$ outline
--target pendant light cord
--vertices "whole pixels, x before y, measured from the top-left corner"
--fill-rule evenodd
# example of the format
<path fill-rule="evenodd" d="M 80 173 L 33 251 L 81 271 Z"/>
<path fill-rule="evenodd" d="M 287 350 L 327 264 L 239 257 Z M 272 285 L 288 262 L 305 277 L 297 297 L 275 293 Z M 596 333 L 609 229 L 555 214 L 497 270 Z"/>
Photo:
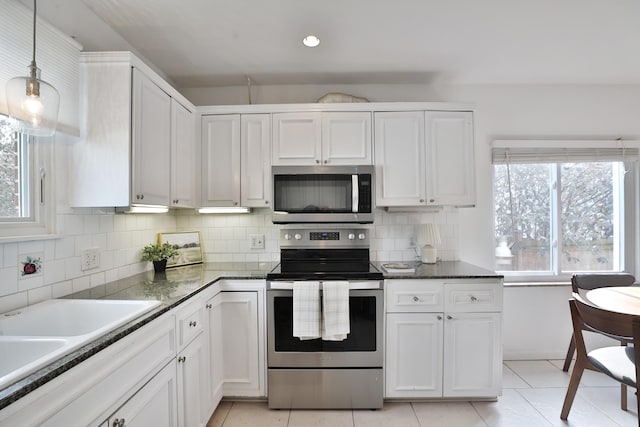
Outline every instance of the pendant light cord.
<path fill-rule="evenodd" d="M 34 4 L 33 23 L 33 51 L 32 62 L 35 66 L 36 45 L 36 16 L 37 0 L 34 0 Z"/>

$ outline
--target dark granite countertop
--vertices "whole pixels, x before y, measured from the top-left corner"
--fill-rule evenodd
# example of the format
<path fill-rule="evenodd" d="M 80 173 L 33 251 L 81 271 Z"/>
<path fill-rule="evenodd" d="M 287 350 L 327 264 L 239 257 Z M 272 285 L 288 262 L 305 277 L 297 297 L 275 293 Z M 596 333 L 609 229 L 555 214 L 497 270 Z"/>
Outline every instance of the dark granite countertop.
<path fill-rule="evenodd" d="M 112 344 L 131 333 L 205 289 L 221 279 L 263 279 L 278 263 L 254 263 L 208 263 L 167 269 L 164 274 L 154 274 L 153 270 L 70 294 L 63 298 L 82 299 L 156 300 L 161 302 L 160 306 L 74 351 L 20 380 L 0 390 L 0 410 Z M 415 273 L 386 273 L 381 265 L 387 261 L 373 263 L 384 275 L 385 279 L 428 279 L 451 278 L 502 278 L 503 276 L 468 263 L 443 261 L 436 264 L 416 264 Z"/>
<path fill-rule="evenodd" d="M 382 261 L 373 263 L 383 274 L 385 279 L 446 279 L 459 278 L 476 279 L 491 278 L 502 279 L 504 276 L 492 271 L 461 261 L 440 261 L 435 264 L 427 264 L 396 261 Z M 406 273 L 390 273 L 385 271 L 382 265 L 388 263 L 402 263 L 414 265 L 416 272 Z"/>
<path fill-rule="evenodd" d="M 14 402 L 105 348 L 128 335 L 221 279 L 265 279 L 267 273 L 275 267 L 276 263 L 256 263 L 208 263 L 167 269 L 164 274 L 156 274 L 150 271 L 67 295 L 63 298 L 80 299 L 157 300 L 161 302 L 160 306 L 72 352 L 10 385 L 0 390 L 0 410 Z"/>

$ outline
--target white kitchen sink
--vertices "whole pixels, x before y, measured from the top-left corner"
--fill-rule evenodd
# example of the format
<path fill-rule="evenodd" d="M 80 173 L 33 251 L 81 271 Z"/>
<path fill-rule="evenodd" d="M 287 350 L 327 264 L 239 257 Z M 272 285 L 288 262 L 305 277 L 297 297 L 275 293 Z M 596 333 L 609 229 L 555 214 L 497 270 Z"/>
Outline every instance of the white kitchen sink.
<path fill-rule="evenodd" d="M 0 389 L 5 386 L 48 364 L 110 331 L 119 327 L 159 305 L 160 301 L 134 300 L 87 300 L 53 299 L 0 315 Z"/>
<path fill-rule="evenodd" d="M 134 300 L 88 300 L 54 299 L 0 315 L 0 335 L 7 336 L 48 336 L 66 337 L 90 334 L 99 335 L 123 324 L 160 304 L 158 301 Z"/>

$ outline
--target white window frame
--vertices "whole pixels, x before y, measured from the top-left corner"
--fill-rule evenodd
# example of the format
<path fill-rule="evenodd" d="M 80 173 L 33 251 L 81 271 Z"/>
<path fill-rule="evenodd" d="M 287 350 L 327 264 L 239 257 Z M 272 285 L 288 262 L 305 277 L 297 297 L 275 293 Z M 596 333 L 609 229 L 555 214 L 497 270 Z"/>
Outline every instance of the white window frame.
<path fill-rule="evenodd" d="M 619 140 L 597 141 L 535 140 L 497 140 L 492 143 L 493 154 L 492 171 L 492 183 L 495 182 L 494 165 L 507 162 L 495 161 L 506 150 L 515 151 L 520 149 L 520 159 L 514 158 L 513 164 L 527 163 L 527 156 L 531 163 L 557 163 L 552 177 L 555 181 L 554 185 L 561 186 L 558 163 L 577 163 L 589 161 L 611 161 L 622 160 L 625 166 L 624 183 L 624 206 L 617 205 L 621 208 L 617 213 L 622 219 L 623 228 L 619 232 L 620 241 L 614 239 L 614 244 L 618 244 L 620 259 L 613 261 L 624 271 L 635 274 L 638 264 L 638 241 L 639 219 L 637 214 L 640 210 L 638 205 L 640 201 L 638 180 L 639 172 L 638 164 L 640 149 L 640 141 L 623 141 Z M 505 276 L 505 282 L 567 282 L 573 272 L 561 272 L 558 257 L 558 243 L 551 243 L 551 270 L 542 272 L 530 271 L 521 271 L 517 272 L 500 270 L 496 264 L 496 270 Z M 555 191 L 556 197 L 551 199 L 552 231 L 552 242 L 558 242 L 562 238 L 559 221 L 559 191 Z M 545 158 L 545 154 L 560 149 L 566 149 L 567 157 L 562 159 L 533 161 L 535 157 Z M 614 204 L 619 193 L 614 191 Z M 492 203 L 495 203 L 495 198 L 492 190 Z"/>
<path fill-rule="evenodd" d="M 27 138 L 27 148 L 29 152 L 28 171 L 30 182 L 29 194 L 30 214 L 29 218 L 0 218 L 0 243 L 16 241 L 34 240 L 57 237 L 55 233 L 55 196 L 53 174 L 53 146 L 56 137 L 40 139 L 21 134 L 20 138 Z"/>

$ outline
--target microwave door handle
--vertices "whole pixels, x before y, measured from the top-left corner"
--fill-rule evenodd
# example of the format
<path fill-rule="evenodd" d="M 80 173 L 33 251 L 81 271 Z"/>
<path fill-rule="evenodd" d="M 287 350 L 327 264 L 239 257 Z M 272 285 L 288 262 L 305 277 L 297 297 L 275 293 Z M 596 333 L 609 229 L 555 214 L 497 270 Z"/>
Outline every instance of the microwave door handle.
<path fill-rule="evenodd" d="M 359 179 L 358 175 L 353 174 L 355 175 L 352 175 L 352 212 L 354 213 L 358 213 L 359 211 Z"/>

